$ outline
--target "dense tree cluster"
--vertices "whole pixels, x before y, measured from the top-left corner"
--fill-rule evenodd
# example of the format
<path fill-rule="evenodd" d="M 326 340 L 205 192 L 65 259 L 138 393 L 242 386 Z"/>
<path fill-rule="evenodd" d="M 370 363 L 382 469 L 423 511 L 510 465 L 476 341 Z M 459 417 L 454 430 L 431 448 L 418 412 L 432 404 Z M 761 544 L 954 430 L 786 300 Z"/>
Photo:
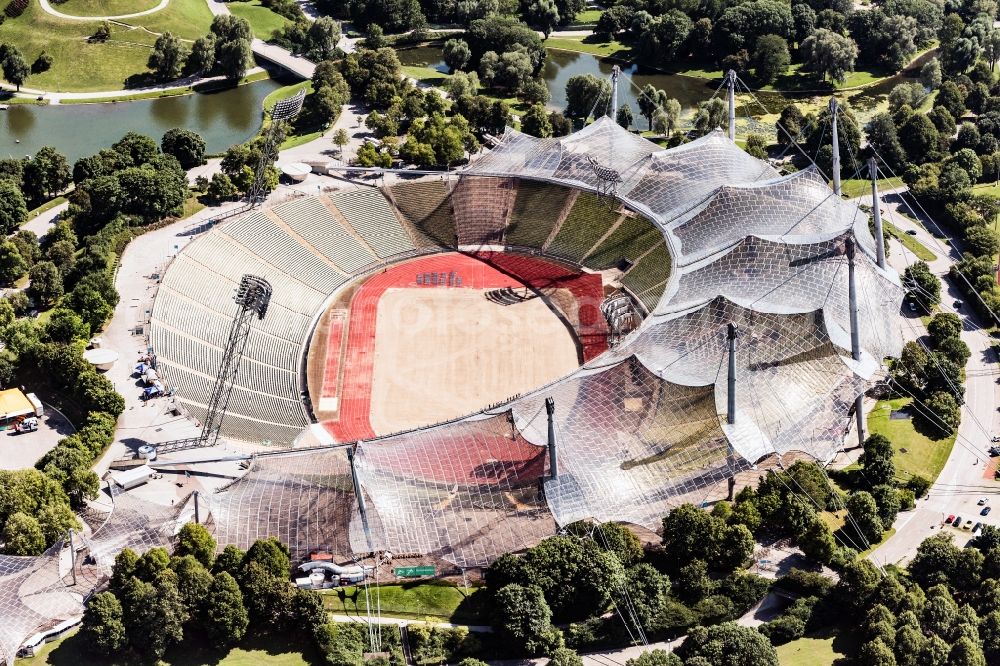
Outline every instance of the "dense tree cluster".
<path fill-rule="evenodd" d="M 95 596 L 87 604 L 81 629 L 87 649 L 102 657 L 125 655 L 146 660 L 160 660 L 167 650 L 189 636 L 224 650 L 241 641 L 247 633 L 316 638 L 327 621 L 321 600 L 317 593 L 292 587 L 288 579 L 290 564 L 287 548 L 274 538 L 259 540 L 245 553 L 230 545 L 216 558 L 216 543 L 204 527 L 191 523 L 181 528 L 173 555 L 162 548 L 155 548 L 139 556 L 128 548 L 116 556 L 108 591 Z"/>

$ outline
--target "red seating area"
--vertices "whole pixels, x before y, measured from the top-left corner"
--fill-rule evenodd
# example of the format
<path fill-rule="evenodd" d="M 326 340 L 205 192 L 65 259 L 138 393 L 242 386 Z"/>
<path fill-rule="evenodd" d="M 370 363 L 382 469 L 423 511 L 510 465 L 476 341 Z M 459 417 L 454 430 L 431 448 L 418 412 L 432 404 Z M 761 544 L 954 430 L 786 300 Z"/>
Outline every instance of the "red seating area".
<path fill-rule="evenodd" d="M 462 278 L 461 287 L 483 290 L 529 286 L 536 288 L 567 288 L 580 302 L 581 329 L 579 333 L 585 361 L 591 359 L 607 349 L 606 325 L 599 311 L 602 289 L 601 276 L 594 274 L 581 274 L 544 259 L 503 253 L 487 252 L 473 256 L 457 253 L 438 254 L 396 264 L 369 278 L 351 300 L 338 418 L 323 424 L 336 440 L 341 442 L 375 438 L 369 419 L 371 407 L 371 384 L 373 379 L 377 307 L 381 297 L 389 288 L 454 288 L 417 283 L 417 276 L 426 273 L 454 273 Z"/>

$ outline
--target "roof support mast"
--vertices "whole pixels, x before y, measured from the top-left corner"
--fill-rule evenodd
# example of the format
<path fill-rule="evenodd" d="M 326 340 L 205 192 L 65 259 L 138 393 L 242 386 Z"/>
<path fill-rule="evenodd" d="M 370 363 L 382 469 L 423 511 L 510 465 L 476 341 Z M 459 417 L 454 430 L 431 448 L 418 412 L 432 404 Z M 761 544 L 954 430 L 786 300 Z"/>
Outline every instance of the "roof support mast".
<path fill-rule="evenodd" d="M 362 488 L 358 478 L 355 459 L 357 444 L 346 449 L 350 467 L 352 480 L 361 520 L 367 543 L 369 549 L 372 549 L 372 543 L 366 505 Z"/>
<path fill-rule="evenodd" d="M 727 330 L 728 348 L 727 400 L 727 423 L 733 426 L 736 422 L 736 340 L 738 336 L 738 329 L 734 323 L 730 323 Z M 735 472 L 728 477 L 728 500 L 733 501 L 735 487 Z M 731 471 L 734 470 L 734 455 L 731 443 L 727 443 L 727 461 Z"/>
<path fill-rule="evenodd" d="M 838 134 L 838 104 L 835 97 L 831 97 L 829 105 L 831 116 L 832 146 L 832 176 L 834 193 L 838 196 L 842 195 L 841 182 L 840 150 Z"/>
<path fill-rule="evenodd" d="M 855 262 L 856 246 L 853 238 L 848 238 L 845 242 L 845 246 L 848 263 L 849 297 L 849 305 L 851 348 L 852 359 L 860 362 L 861 354 L 858 305 Z M 863 394 L 859 394 L 855 400 L 855 415 L 859 446 L 863 444 L 865 436 L 864 429 L 863 402 Z"/>
<path fill-rule="evenodd" d="M 550 473 L 550 478 L 554 480 L 558 477 L 558 472 L 556 442 L 554 422 L 554 402 L 553 398 L 549 397 L 545 399 L 545 406 L 547 417 L 547 440 L 549 457 Z"/>
<path fill-rule="evenodd" d="M 619 65 L 614 65 L 611 74 L 611 118 L 617 122 L 618 106 L 618 82 L 621 72 Z"/>
<path fill-rule="evenodd" d="M 731 141 L 735 142 L 736 134 L 735 92 L 736 86 L 736 72 L 731 69 L 727 72 L 726 79 L 728 90 L 728 135 Z"/>
<path fill-rule="evenodd" d="M 868 161 L 870 176 L 872 184 L 872 204 L 875 230 L 876 253 L 877 257 L 876 261 L 879 268 L 885 269 L 886 264 L 885 259 L 885 253 L 883 229 L 880 208 L 880 201 L 878 189 L 877 163 L 874 157 L 870 157 Z"/>

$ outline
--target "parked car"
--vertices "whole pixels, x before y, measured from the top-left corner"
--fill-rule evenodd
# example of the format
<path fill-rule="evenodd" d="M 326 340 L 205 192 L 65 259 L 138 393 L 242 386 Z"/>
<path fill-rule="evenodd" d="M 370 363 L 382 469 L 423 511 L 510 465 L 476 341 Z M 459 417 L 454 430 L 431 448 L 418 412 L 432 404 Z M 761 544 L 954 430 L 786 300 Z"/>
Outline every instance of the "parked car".
<path fill-rule="evenodd" d="M 905 232 L 909 235 L 916 236 L 917 234 L 918 233 L 914 230 L 910 229 Z"/>
<path fill-rule="evenodd" d="M 911 312 L 917 312 L 918 310 L 917 305 L 913 301 L 909 301 L 908 303 L 908 307 Z"/>
<path fill-rule="evenodd" d="M 948 524 L 950 524 L 954 522 L 955 516 L 954 514 L 950 514 L 947 518 L 945 522 Z"/>
<path fill-rule="evenodd" d="M 977 503 L 980 507 L 981 506 L 985 505 L 988 501 L 988 497 L 984 496 L 981 496 Z"/>
<path fill-rule="evenodd" d="M 990 456 L 996 456 L 1000 455 L 1000 446 L 993 446 L 988 449 Z"/>
<path fill-rule="evenodd" d="M 978 522 L 977 522 L 972 529 L 972 533 L 974 534 L 979 531 L 982 526 L 982 523 Z"/>
<path fill-rule="evenodd" d="M 995 443 L 1000 442 L 1000 436 L 996 435 L 995 435 L 991 438 L 991 442 Z"/>
<path fill-rule="evenodd" d="M 33 432 L 38 430 L 38 419 L 33 416 L 29 416 L 20 420 L 16 425 L 16 429 L 18 433 Z"/>
<path fill-rule="evenodd" d="M 953 303 L 953 307 L 956 309 L 961 309 L 964 305 L 963 301 L 959 300 L 955 300 Z"/>
<path fill-rule="evenodd" d="M 989 514 L 991 510 L 991 506 L 985 506 L 980 513 L 980 515 L 985 516 Z"/>
<path fill-rule="evenodd" d="M 965 530 L 970 530 L 973 526 L 973 521 L 970 519 L 965 521 L 962 525 L 962 529 Z"/>

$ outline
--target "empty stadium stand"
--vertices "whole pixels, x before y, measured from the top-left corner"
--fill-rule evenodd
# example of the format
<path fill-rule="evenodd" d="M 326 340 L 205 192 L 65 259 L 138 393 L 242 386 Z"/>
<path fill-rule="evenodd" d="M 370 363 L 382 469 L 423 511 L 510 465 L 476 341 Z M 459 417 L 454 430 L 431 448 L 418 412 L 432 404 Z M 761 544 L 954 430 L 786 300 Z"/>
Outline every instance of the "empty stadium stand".
<path fill-rule="evenodd" d="M 421 181 L 399 183 L 384 190 L 394 204 L 409 227 L 416 244 L 421 247 L 437 246 L 442 247 L 455 247 L 456 235 L 454 219 L 451 212 L 451 203 L 448 197 L 448 184 L 442 180 L 425 180 Z"/>
<path fill-rule="evenodd" d="M 414 250 L 413 241 L 403 228 L 396 216 L 391 205 L 378 190 L 366 188 L 350 192 L 331 194 L 329 199 L 354 229 L 377 254 L 382 259 Z"/>
<path fill-rule="evenodd" d="M 610 210 L 606 203 L 596 195 L 588 192 L 581 192 L 558 232 L 545 250 L 549 253 L 579 263 L 618 220 L 620 213 L 616 210 Z"/>

